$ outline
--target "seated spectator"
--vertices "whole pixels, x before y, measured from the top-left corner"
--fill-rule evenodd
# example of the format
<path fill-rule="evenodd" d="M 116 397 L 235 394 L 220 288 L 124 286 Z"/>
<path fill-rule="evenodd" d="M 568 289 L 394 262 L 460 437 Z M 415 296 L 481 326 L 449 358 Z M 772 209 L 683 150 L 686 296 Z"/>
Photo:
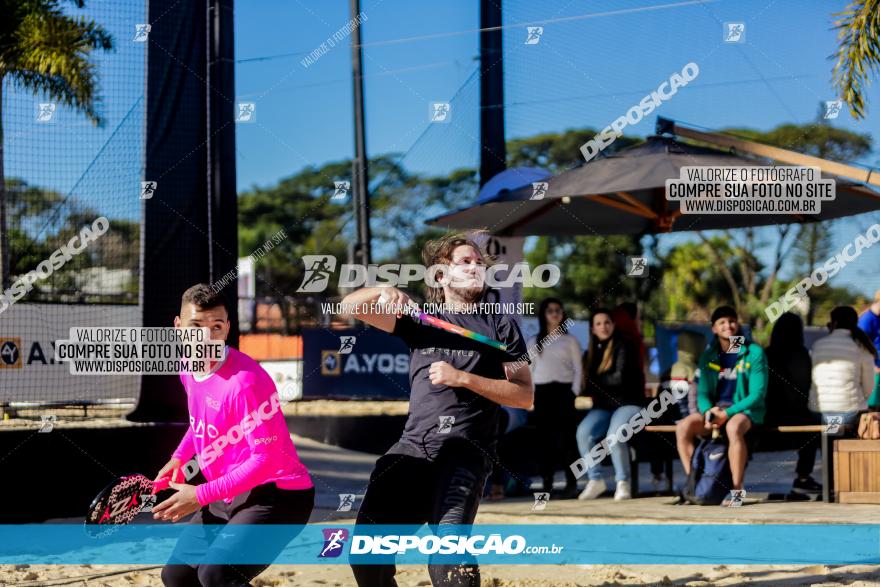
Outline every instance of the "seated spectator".
<path fill-rule="evenodd" d="M 644 405 L 644 381 L 638 369 L 637 348 L 617 333 L 609 309 L 596 309 L 590 319 L 591 331 L 589 347 L 584 359 L 585 382 L 582 393 L 593 398 L 593 406 L 578 426 L 576 434 L 579 452 L 590 462 L 589 453 L 593 447 L 614 434 L 622 426 L 635 416 Z M 614 500 L 631 499 L 631 479 L 630 460 L 627 442 L 614 442 L 609 449 L 617 482 Z M 587 471 L 589 482 L 578 499 L 596 499 L 608 489 L 602 475 L 600 463 L 594 463 Z"/>
<path fill-rule="evenodd" d="M 748 450 L 745 438 L 746 433 L 755 426 L 763 423 L 767 382 L 767 365 L 763 350 L 755 343 L 748 341 L 738 349 L 731 350 L 730 337 L 741 335 L 736 310 L 729 306 L 722 306 L 714 310 L 711 317 L 712 331 L 715 336 L 709 347 L 701 355 L 698 363 L 699 373 L 698 395 L 697 400 L 699 412 L 690 415 L 676 423 L 677 448 L 686 474 L 690 474 L 695 439 L 715 428 L 724 428 L 729 441 L 728 454 L 732 476 L 732 490 L 743 489 L 744 473 L 748 457 Z M 721 505 L 729 505 L 733 498 L 729 493 Z"/>
<path fill-rule="evenodd" d="M 830 334 L 815 341 L 812 347 L 812 384 L 809 397 L 809 406 L 812 411 L 820 413 L 826 423 L 851 427 L 856 424 L 861 411 L 865 411 L 874 386 L 874 369 L 877 353 L 873 343 L 865 332 L 858 327 L 858 315 L 852 307 L 840 306 L 832 310 L 828 326 Z"/>
<path fill-rule="evenodd" d="M 577 495 L 576 478 L 569 465 L 574 459 L 575 397 L 580 393 L 582 382 L 581 348 L 577 339 L 566 331 L 563 325 L 567 319 L 561 300 L 554 298 L 546 298 L 540 303 L 538 313 L 539 333 L 526 343 L 529 349 L 538 349 L 538 353 L 534 356 L 530 367 L 535 388 L 534 407 L 534 419 L 537 429 L 541 452 L 541 473 L 543 480 L 543 491 L 551 492 L 556 471 L 563 468 L 566 479 L 566 487 L 560 496 L 571 499 Z M 549 334 L 552 340 L 546 341 Z"/>
<path fill-rule="evenodd" d="M 677 359 L 670 369 L 662 374 L 657 395 L 665 391 L 676 392 L 682 384 L 687 386 L 688 392 L 686 396 L 682 397 L 657 419 L 650 424 L 673 424 L 692 413 L 698 413 L 697 402 L 697 362 L 701 352 L 706 348 L 705 336 L 700 333 L 681 329 L 677 336 Z M 664 487 L 672 489 L 671 479 L 664 479 L 664 467 L 668 458 L 667 443 L 660 445 L 654 444 L 647 447 L 648 452 L 651 456 L 652 483 L 655 493 L 659 494 Z"/>
<path fill-rule="evenodd" d="M 876 349 L 880 349 L 880 289 L 875 292 L 873 303 L 869 307 L 859 318 L 858 325 L 860 329 L 866 333 Z M 868 402 L 869 408 L 873 408 L 880 407 L 880 358 L 876 358 L 874 365 L 874 386 L 872 394 Z"/>
<path fill-rule="evenodd" d="M 700 333 L 685 330 L 681 330 L 678 334 L 677 341 L 677 359 L 671 368 L 669 381 L 670 388 L 675 382 L 687 382 L 690 391 L 686 397 L 679 401 L 676 420 L 682 419 L 693 413 L 698 413 L 697 400 L 697 388 L 698 360 L 706 345 L 705 336 Z"/>
<path fill-rule="evenodd" d="M 639 325 L 638 312 L 638 308 L 636 304 L 631 302 L 623 302 L 611 310 L 611 318 L 614 323 L 616 332 L 625 340 L 629 342 L 636 348 L 637 354 L 637 364 L 639 372 L 642 374 L 642 386 L 644 386 L 645 378 L 645 369 L 647 361 L 647 349 Z"/>
<path fill-rule="evenodd" d="M 815 415 L 809 411 L 808 405 L 811 383 L 812 364 L 809 352 L 804 345 L 804 329 L 803 322 L 799 316 L 787 311 L 779 317 L 774 325 L 766 352 L 769 373 L 766 406 L 765 424 L 769 426 L 815 424 L 819 422 Z M 823 487 L 811 477 L 815 462 L 816 452 L 819 447 L 819 435 L 814 435 L 810 441 L 798 450 L 798 458 L 795 471 L 796 475 L 792 488 L 793 493 L 820 493 Z"/>

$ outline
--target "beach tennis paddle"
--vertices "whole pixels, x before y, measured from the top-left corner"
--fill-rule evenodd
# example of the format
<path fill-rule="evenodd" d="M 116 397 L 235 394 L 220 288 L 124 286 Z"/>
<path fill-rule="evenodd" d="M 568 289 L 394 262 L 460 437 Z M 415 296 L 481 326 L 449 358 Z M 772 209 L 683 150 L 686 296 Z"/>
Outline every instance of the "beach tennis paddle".
<path fill-rule="evenodd" d="M 415 305 L 402 307 L 401 311 L 416 320 L 446 331 L 455 334 L 480 342 L 502 351 L 507 351 L 507 345 L 497 341 L 489 337 L 425 313 Z M 382 303 L 387 303 L 387 298 L 385 298 L 383 292 L 379 299 Z"/>
<path fill-rule="evenodd" d="M 154 495 L 168 486 L 171 477 L 165 477 L 155 482 L 140 473 L 117 478 L 103 489 L 95 498 L 89 506 L 85 520 L 86 529 L 91 534 L 96 536 L 103 535 L 114 526 L 130 523 L 145 507 L 149 502 L 143 497 Z"/>

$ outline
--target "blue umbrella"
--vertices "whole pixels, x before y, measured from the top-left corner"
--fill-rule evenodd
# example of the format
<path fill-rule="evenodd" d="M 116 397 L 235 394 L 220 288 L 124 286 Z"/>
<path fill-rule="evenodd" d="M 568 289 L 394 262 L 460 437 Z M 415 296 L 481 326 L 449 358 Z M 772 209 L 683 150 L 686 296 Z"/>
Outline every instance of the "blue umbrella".
<path fill-rule="evenodd" d="M 482 204 L 491 201 L 505 192 L 510 192 L 529 185 L 533 182 L 543 181 L 551 176 L 550 172 L 543 169 L 532 167 L 518 167 L 504 170 L 494 176 L 482 187 L 474 204 Z"/>

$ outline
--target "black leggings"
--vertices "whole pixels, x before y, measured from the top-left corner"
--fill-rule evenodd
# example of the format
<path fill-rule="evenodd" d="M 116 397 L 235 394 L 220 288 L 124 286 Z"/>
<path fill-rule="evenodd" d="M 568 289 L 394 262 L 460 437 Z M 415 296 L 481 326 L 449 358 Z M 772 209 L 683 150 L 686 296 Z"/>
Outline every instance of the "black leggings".
<path fill-rule="evenodd" d="M 193 515 L 188 527 L 177 543 L 168 563 L 161 572 L 163 584 L 170 587 L 249 586 L 251 580 L 268 567 L 268 564 L 237 564 L 233 565 L 205 564 L 200 565 L 175 562 L 193 560 L 200 556 L 214 557 L 226 552 L 232 553 L 244 551 L 244 544 L 252 546 L 255 540 L 261 544 L 261 552 L 273 560 L 301 530 L 292 527 L 290 535 L 279 537 L 262 535 L 258 536 L 249 536 L 252 532 L 237 532 L 225 535 L 209 526 L 232 524 L 278 524 L 303 525 L 308 522 L 314 504 L 315 488 L 300 490 L 281 490 L 271 483 L 258 486 L 234 498 L 230 504 L 218 501 L 203 507 Z"/>
<path fill-rule="evenodd" d="M 533 417 L 537 429 L 541 452 L 540 472 L 544 482 L 544 491 L 551 491 L 555 472 L 559 469 L 564 470 L 567 488 L 575 488 L 576 479 L 569 465 L 579 457 L 575 439 L 575 399 L 571 383 L 553 382 L 535 385 L 534 410 Z"/>
<path fill-rule="evenodd" d="M 474 521 L 490 466 L 488 457 L 466 440 L 451 439 L 446 442 L 437 459 L 433 461 L 406 455 L 388 454 L 378 459 L 357 518 L 357 526 L 372 524 L 416 525 L 426 524 L 435 525 L 469 525 Z M 480 576 L 477 564 L 447 565 L 434 565 L 429 562 L 429 575 L 434 586 L 457 586 L 480 587 Z M 362 587 L 396 587 L 395 575 L 397 567 L 392 563 L 387 565 L 351 565 L 357 584 Z"/>

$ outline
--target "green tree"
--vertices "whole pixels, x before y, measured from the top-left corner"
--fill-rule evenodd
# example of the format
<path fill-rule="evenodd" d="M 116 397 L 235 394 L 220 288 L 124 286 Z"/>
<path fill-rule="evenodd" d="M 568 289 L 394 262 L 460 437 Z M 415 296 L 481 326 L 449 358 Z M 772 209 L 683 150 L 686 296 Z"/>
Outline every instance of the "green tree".
<path fill-rule="evenodd" d="M 729 287 L 732 301 L 741 313 L 744 320 L 755 319 L 758 330 L 763 329 L 765 315 L 763 310 L 771 299 L 780 293 L 779 275 L 793 251 L 804 245 L 818 245 L 830 239 L 830 225 L 826 223 L 813 224 L 814 239 L 809 238 L 792 224 L 775 226 L 762 231 L 755 228 L 720 231 L 726 241 L 736 254 L 736 263 L 730 262 L 723 251 L 702 233 L 697 233 L 703 244 L 709 247 Z M 724 131 L 750 140 L 825 158 L 844 160 L 858 159 L 871 151 L 872 143 L 870 135 L 833 127 L 819 115 L 814 123 L 803 125 L 782 124 L 769 131 L 735 128 Z M 750 252 L 772 246 L 773 255 L 770 263 L 766 267 Z M 799 271 L 807 270 L 803 266 L 804 256 L 799 256 L 796 262 Z M 822 250 L 818 248 L 810 253 L 817 259 L 822 256 Z M 769 233 L 774 239 L 763 236 Z M 733 268 L 739 271 L 738 278 Z"/>
<path fill-rule="evenodd" d="M 544 133 L 534 136 L 509 140 L 506 145 L 508 167 L 526 166 L 543 168 L 554 174 L 576 167 L 585 163 L 579 148 L 594 137 L 598 131 L 588 128 L 568 130 L 561 133 Z M 643 142 L 641 138 L 622 135 L 603 151 L 604 154 L 612 154 L 626 148 Z"/>
<path fill-rule="evenodd" d="M 354 229 L 352 206 L 349 198 L 332 200 L 336 181 L 350 181 L 351 165 L 349 159 L 318 166 L 309 166 L 270 187 L 254 187 L 239 195 L 239 254 L 243 257 L 255 254 L 256 296 L 273 298 L 280 305 L 287 332 L 294 331 L 303 325 L 321 323 L 326 318 L 319 313 L 319 302 L 342 295 L 337 286 L 338 271 L 330 281 L 326 290 L 317 295 L 297 293 L 304 276 L 303 255 L 331 254 L 341 263 L 347 262 Z M 398 251 L 386 262 L 400 262 L 401 252 L 409 248 L 404 243 L 421 242 L 437 231 L 427 230 L 412 219 L 422 217 L 425 206 L 452 201 L 465 184 L 472 182 L 473 171 L 463 170 L 447 177 L 423 178 L 406 172 L 393 155 L 383 155 L 370 160 L 370 170 L 377 178 L 371 192 L 371 212 L 374 243 L 396 243 Z M 264 255 L 255 253 L 281 229 L 288 236 Z"/>
<path fill-rule="evenodd" d="M 668 320 L 699 321 L 708 321 L 713 308 L 728 303 L 731 298 L 730 285 L 721 271 L 715 251 L 731 261 L 736 259 L 738 251 L 731 247 L 728 240 L 720 236 L 711 237 L 709 244 L 702 242 L 685 242 L 672 247 L 662 259 L 662 274 L 658 297 L 662 303 L 656 305 L 659 315 Z M 732 263 L 734 275 L 734 283 L 738 283 L 738 263 Z"/>
<path fill-rule="evenodd" d="M 97 108 L 99 100 L 96 65 L 90 60 L 94 50 L 112 50 L 113 42 L 111 35 L 99 24 L 83 17 L 74 18 L 63 13 L 61 0 L 0 0 L 0 86 L 0 105 L 2 105 L 2 90 L 5 80 L 9 79 L 14 86 L 31 92 L 35 95 L 44 94 L 50 99 L 79 111 L 96 124 L 102 123 Z M 9 286 L 11 256 L 8 241 L 3 145 L 2 111 L 0 111 L 0 290 Z M 77 9 L 84 7 L 84 0 L 72 0 Z"/>
<path fill-rule="evenodd" d="M 640 289 L 649 280 L 627 277 L 627 257 L 637 256 L 643 251 L 638 237 L 630 235 L 613 235 L 608 236 L 578 236 L 571 238 L 540 237 L 535 247 L 527 253 L 526 260 L 531 267 L 546 263 L 558 265 L 562 271 L 560 282 L 554 288 L 524 288 L 523 297 L 526 302 L 539 303 L 542 298 L 552 296 L 562 298 L 570 315 L 585 316 L 592 307 L 613 306 L 621 302 L 643 298 L 644 294 Z"/>
<path fill-rule="evenodd" d="M 437 232 L 423 224 L 420 220 L 433 211 L 438 212 L 458 207 L 473 200 L 478 190 L 477 173 L 475 169 L 467 168 L 456 169 L 444 176 L 427 177 L 408 172 L 390 156 L 381 156 L 371 163 L 371 170 L 380 178 L 372 190 L 372 196 L 374 237 L 378 244 L 393 245 L 397 250 L 397 256 L 426 231 Z"/>
<path fill-rule="evenodd" d="M 842 99 L 849 105 L 851 114 L 856 119 L 865 118 L 865 88 L 870 83 L 870 74 L 875 74 L 880 66 L 880 0 L 855 0 L 843 11 L 836 14 L 838 18 L 834 23 L 838 33 L 839 46 L 836 55 L 837 59 L 833 69 L 834 85 Z"/>
<path fill-rule="evenodd" d="M 239 256 L 254 258 L 255 290 L 258 298 L 271 298 L 279 305 L 283 322 L 283 332 L 288 333 L 296 331 L 305 323 L 316 325 L 322 322 L 315 301 L 311 296 L 296 293 L 304 277 L 303 256 L 309 254 L 330 254 L 342 259 L 346 258 L 346 240 L 341 234 L 352 217 L 343 201 L 331 200 L 335 190 L 334 181 L 350 181 L 350 161 L 330 162 L 320 167 L 308 166 L 297 173 L 278 182 L 275 186 L 264 188 L 255 186 L 238 196 L 239 234 Z M 336 295 L 335 281 L 331 280 L 330 287 L 324 295 Z"/>
<path fill-rule="evenodd" d="M 628 256 L 639 256 L 643 252 L 639 237 L 628 235 L 580 236 L 569 238 L 540 237 L 526 256 L 526 261 L 533 267 L 545 263 L 557 264 L 563 271 L 559 285 L 551 289 L 525 288 L 523 292 L 524 300 L 538 304 L 543 297 L 555 296 L 565 301 L 567 309 L 572 315 L 585 316 L 590 309 L 599 306 L 613 306 L 620 302 L 646 298 L 655 283 L 652 279 L 626 278 Z M 507 142 L 507 162 L 509 167 L 529 166 L 543 168 L 554 175 L 583 164 L 580 147 L 595 136 L 597 131 L 589 127 L 514 139 Z M 642 142 L 640 138 L 625 135 L 620 137 L 603 152 L 611 154 Z"/>
<path fill-rule="evenodd" d="M 824 326 L 830 319 L 830 313 L 832 309 L 838 306 L 852 306 L 857 308 L 862 307 L 870 303 L 870 299 L 866 300 L 864 295 L 854 291 L 848 287 L 831 286 L 827 283 L 820 288 L 813 288 L 818 291 L 811 292 L 810 304 L 809 308 L 814 318 L 815 325 Z"/>
<path fill-rule="evenodd" d="M 696 233 L 701 241 L 709 248 L 720 271 L 729 287 L 731 300 L 741 315 L 741 319 L 745 322 L 757 319 L 759 328 L 763 323 L 763 314 L 761 310 L 768 302 L 779 272 L 786 258 L 792 249 L 792 241 L 786 237 L 793 232 L 793 225 L 780 225 L 773 228 L 776 233 L 776 244 L 762 238 L 762 233 L 753 227 L 745 228 L 739 231 L 723 230 L 725 243 L 732 256 L 701 232 Z M 765 277 L 762 273 L 765 267 L 753 252 L 773 245 L 773 258 L 769 267 L 770 273 Z"/>
<path fill-rule="evenodd" d="M 63 201 L 63 196 L 57 192 L 30 185 L 18 178 L 8 178 L 5 183 L 7 193 L 12 195 L 7 200 L 7 216 L 9 220 L 8 229 L 6 233 L 9 249 L 17 251 L 10 264 L 10 275 L 22 275 L 35 268 L 37 264 L 48 257 L 53 250 L 45 239 L 38 241 L 28 233 L 28 227 L 38 229 L 49 224 L 57 206 Z"/>
<path fill-rule="evenodd" d="M 347 161 L 328 163 L 320 168 L 310 166 L 270 188 L 255 187 L 239 195 L 238 201 L 239 219 L 239 256 L 244 257 L 256 255 L 256 291 L 258 296 L 282 297 L 294 294 L 301 284 L 303 275 L 302 256 L 306 254 L 330 254 L 346 259 L 345 239 L 339 237 L 351 218 L 351 213 L 345 205 L 331 199 L 334 193 L 333 178 L 344 180 L 349 178 L 350 166 Z M 258 254 L 262 246 L 281 230 L 288 236 L 263 255 Z"/>
<path fill-rule="evenodd" d="M 120 219 L 112 219 L 110 223 L 110 230 L 89 246 L 93 250 L 93 262 L 95 266 L 111 269 L 126 269 L 135 274 L 139 273 L 140 239 L 140 222 Z M 91 224 L 98 215 L 97 214 L 81 225 Z"/>
<path fill-rule="evenodd" d="M 420 251 L 425 241 L 443 234 L 442 230 L 421 225 L 412 219 L 425 216 L 427 211 L 442 211 L 463 206 L 473 201 L 479 190 L 477 169 L 468 168 L 457 169 L 444 176 L 425 177 L 408 173 L 380 157 L 379 162 L 386 170 L 372 193 L 377 240 L 397 244 L 397 253 L 389 262 L 421 262 Z M 636 280 L 623 286 L 619 284 L 621 275 L 625 272 L 626 255 L 641 253 L 637 238 L 578 237 L 573 246 L 570 239 L 539 240 L 538 249 L 546 244 L 548 263 L 566 259 L 563 280 L 567 282 L 556 294 L 565 296 L 575 295 L 588 297 L 575 303 L 585 306 L 608 302 L 616 296 L 627 299 L 632 289 L 649 285 L 649 280 Z M 544 168 L 555 174 L 584 163 L 578 148 L 596 135 L 596 130 L 585 128 L 509 140 L 506 146 L 508 167 L 530 166 Z M 618 273 L 607 279 L 591 279 L 598 273 L 588 270 L 575 270 L 570 255 L 580 258 L 601 268 L 617 267 Z M 610 153 L 641 142 L 639 138 L 622 135 L 605 152 Z M 524 293 L 525 297 L 532 296 L 536 301 L 549 293 L 543 289 Z M 491 219 L 487 219 L 485 226 L 473 226 L 474 229 L 491 228 Z M 582 282 L 583 276 L 587 276 L 587 282 Z"/>
<path fill-rule="evenodd" d="M 8 178 L 6 182 L 7 193 L 11 195 L 7 202 L 7 213 L 11 224 L 8 235 L 11 250 L 17 251 L 10 268 L 11 276 L 21 276 L 33 270 L 86 226 L 90 226 L 100 213 L 88 207 L 82 208 L 73 203 L 65 203 L 65 198 L 60 193 L 31 185 L 18 178 Z M 135 220 L 111 219 L 109 231 L 91 244 L 86 250 L 75 256 L 53 273 L 49 282 L 37 281 L 28 299 L 45 299 L 48 295 L 55 301 L 59 300 L 58 293 L 68 295 L 79 287 L 85 269 L 96 267 L 129 271 L 132 278 L 120 293 L 129 294 L 129 299 L 135 299 L 137 291 L 137 275 L 139 271 L 139 248 L 133 245 L 140 241 L 140 224 Z M 58 212 L 63 205 L 65 209 L 64 215 Z"/>
<path fill-rule="evenodd" d="M 815 122 L 803 125 L 783 124 L 769 131 L 760 131 L 751 129 L 737 128 L 726 129 L 724 132 L 757 142 L 792 150 L 809 155 L 840 161 L 853 161 L 871 152 L 872 138 L 869 133 L 859 133 L 833 126 L 818 115 Z"/>
<path fill-rule="evenodd" d="M 824 262 L 831 254 L 833 243 L 830 227 L 833 224 L 829 221 L 824 223 L 813 223 L 801 225 L 795 242 L 795 252 L 793 259 L 797 274 L 806 275 L 811 273 L 815 267 Z M 816 297 L 822 295 L 821 291 L 814 292 L 810 290 L 808 294 L 810 300 L 806 317 L 806 325 L 812 326 L 816 313 Z"/>

